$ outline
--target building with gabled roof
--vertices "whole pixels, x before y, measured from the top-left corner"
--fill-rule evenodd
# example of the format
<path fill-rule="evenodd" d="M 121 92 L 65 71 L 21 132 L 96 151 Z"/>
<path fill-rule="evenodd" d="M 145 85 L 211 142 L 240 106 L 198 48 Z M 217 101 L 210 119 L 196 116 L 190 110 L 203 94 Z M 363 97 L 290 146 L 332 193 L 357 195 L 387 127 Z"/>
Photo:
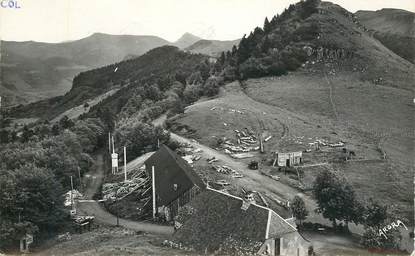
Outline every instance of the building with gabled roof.
<path fill-rule="evenodd" d="M 270 209 L 256 204 L 247 202 L 241 198 L 214 189 L 208 188 L 201 193 L 184 208 L 180 212 L 175 221 L 175 226 L 178 228 L 174 235 L 175 242 L 180 243 L 186 246 L 200 251 L 209 252 L 220 251 L 225 254 L 230 254 L 237 251 L 262 255 L 279 255 L 300 256 L 307 255 L 307 241 L 303 239 L 297 231 L 293 219 L 285 219 Z"/>
<path fill-rule="evenodd" d="M 155 153 L 145 161 L 146 170 L 150 177 L 152 177 L 152 170 L 154 167 L 155 193 L 155 200 L 157 215 L 164 218 L 169 221 L 173 219 L 177 214 L 179 209 L 187 203 L 200 191 L 206 188 L 205 184 L 198 175 L 188 163 L 173 151 L 164 145 L 161 145 L 158 151 Z"/>

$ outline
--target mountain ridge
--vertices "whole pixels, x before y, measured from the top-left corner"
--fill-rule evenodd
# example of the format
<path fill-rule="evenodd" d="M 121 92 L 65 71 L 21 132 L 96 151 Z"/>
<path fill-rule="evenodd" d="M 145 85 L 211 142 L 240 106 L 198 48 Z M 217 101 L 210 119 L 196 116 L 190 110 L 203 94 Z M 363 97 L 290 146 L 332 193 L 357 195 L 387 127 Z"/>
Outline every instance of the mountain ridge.
<path fill-rule="evenodd" d="M 192 34 L 188 32 L 186 32 L 178 39 L 174 42 L 173 41 L 172 45 L 176 46 L 181 49 L 183 49 L 189 46 L 202 39 L 202 38 L 199 37 Z"/>
<path fill-rule="evenodd" d="M 126 35 L 112 35 L 101 33 L 95 33 L 79 40 L 59 43 L 46 43 L 30 41 L 17 42 L 15 41 L 0 41 L 2 75 L 0 86 L 0 93 L 5 95 L 5 103 L 11 105 L 31 102 L 47 98 L 61 95 L 68 91 L 71 87 L 71 82 L 74 76 L 81 72 L 103 66 L 123 60 L 127 56 L 139 56 L 151 49 L 171 43 L 157 36 L 146 35 L 142 36 Z M 6 90 L 4 85 L 16 87 L 17 91 Z"/>

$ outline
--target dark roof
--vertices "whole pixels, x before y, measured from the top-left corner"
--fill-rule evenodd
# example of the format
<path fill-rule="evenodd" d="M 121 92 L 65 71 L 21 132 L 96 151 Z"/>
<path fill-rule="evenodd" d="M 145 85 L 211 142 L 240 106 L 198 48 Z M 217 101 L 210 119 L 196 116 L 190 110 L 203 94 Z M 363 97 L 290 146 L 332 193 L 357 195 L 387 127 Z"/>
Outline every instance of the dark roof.
<path fill-rule="evenodd" d="M 167 205 L 176 199 L 185 192 L 192 188 L 194 186 L 204 189 L 206 186 L 197 174 L 188 163 L 165 145 L 161 145 L 160 149 L 145 161 L 146 169 L 151 177 L 151 169 L 153 165 L 155 169 L 155 176 L 157 200 L 158 206 Z M 174 184 L 177 184 L 177 190 L 172 189 Z"/>
<path fill-rule="evenodd" d="M 188 209 L 185 213 L 178 213 L 177 221 L 184 225 L 177 230 L 174 236 L 174 240 L 198 250 L 202 250 L 214 251 L 220 248 L 224 250 L 231 245 L 246 249 L 251 252 L 255 253 L 267 238 L 277 238 L 289 233 L 297 231 L 294 227 L 270 209 L 251 203 L 246 210 L 241 209 L 243 203 L 243 199 L 209 188 L 200 194 L 187 205 Z M 189 214 L 189 208 L 191 213 L 193 214 Z"/>

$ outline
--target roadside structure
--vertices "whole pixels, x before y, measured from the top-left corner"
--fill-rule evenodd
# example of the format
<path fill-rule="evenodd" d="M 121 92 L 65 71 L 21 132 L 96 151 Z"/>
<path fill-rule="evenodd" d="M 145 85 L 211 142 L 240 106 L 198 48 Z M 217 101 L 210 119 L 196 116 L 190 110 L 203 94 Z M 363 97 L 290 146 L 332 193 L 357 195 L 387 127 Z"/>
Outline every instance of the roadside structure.
<path fill-rule="evenodd" d="M 281 166 L 288 167 L 301 164 L 302 162 L 302 152 L 300 151 L 296 151 L 298 152 L 288 152 L 286 153 L 276 152 L 276 160 L 275 162 L 278 166 L 283 167 Z"/>
<path fill-rule="evenodd" d="M 249 201 L 208 187 L 206 190 L 199 194 L 196 198 L 180 211 L 179 215 L 175 219 L 175 226 L 177 229 L 173 237 L 174 241 L 198 251 L 206 252 L 218 252 L 224 254 L 231 254 L 236 252 L 240 252 L 263 255 L 276 255 L 303 256 L 307 255 L 308 242 L 298 233 L 293 218 L 285 219 L 269 208 L 258 205 Z"/>
<path fill-rule="evenodd" d="M 165 145 L 161 145 L 158 151 L 145 161 L 146 170 L 149 176 L 152 177 L 153 199 L 153 215 L 164 219 L 167 221 L 171 221 L 178 213 L 179 209 L 192 200 L 198 193 L 206 188 L 205 184 L 198 175 L 187 162 Z"/>

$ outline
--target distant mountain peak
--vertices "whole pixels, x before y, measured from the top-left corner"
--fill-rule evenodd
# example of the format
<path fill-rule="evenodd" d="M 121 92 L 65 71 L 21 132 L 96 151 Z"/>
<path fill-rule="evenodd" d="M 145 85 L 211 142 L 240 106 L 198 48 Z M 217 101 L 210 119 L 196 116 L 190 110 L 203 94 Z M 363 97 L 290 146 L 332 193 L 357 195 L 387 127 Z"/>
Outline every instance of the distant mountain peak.
<path fill-rule="evenodd" d="M 183 49 L 189 46 L 202 39 L 202 38 L 199 37 L 192 34 L 188 32 L 186 32 L 176 41 L 173 44 L 179 48 Z"/>

